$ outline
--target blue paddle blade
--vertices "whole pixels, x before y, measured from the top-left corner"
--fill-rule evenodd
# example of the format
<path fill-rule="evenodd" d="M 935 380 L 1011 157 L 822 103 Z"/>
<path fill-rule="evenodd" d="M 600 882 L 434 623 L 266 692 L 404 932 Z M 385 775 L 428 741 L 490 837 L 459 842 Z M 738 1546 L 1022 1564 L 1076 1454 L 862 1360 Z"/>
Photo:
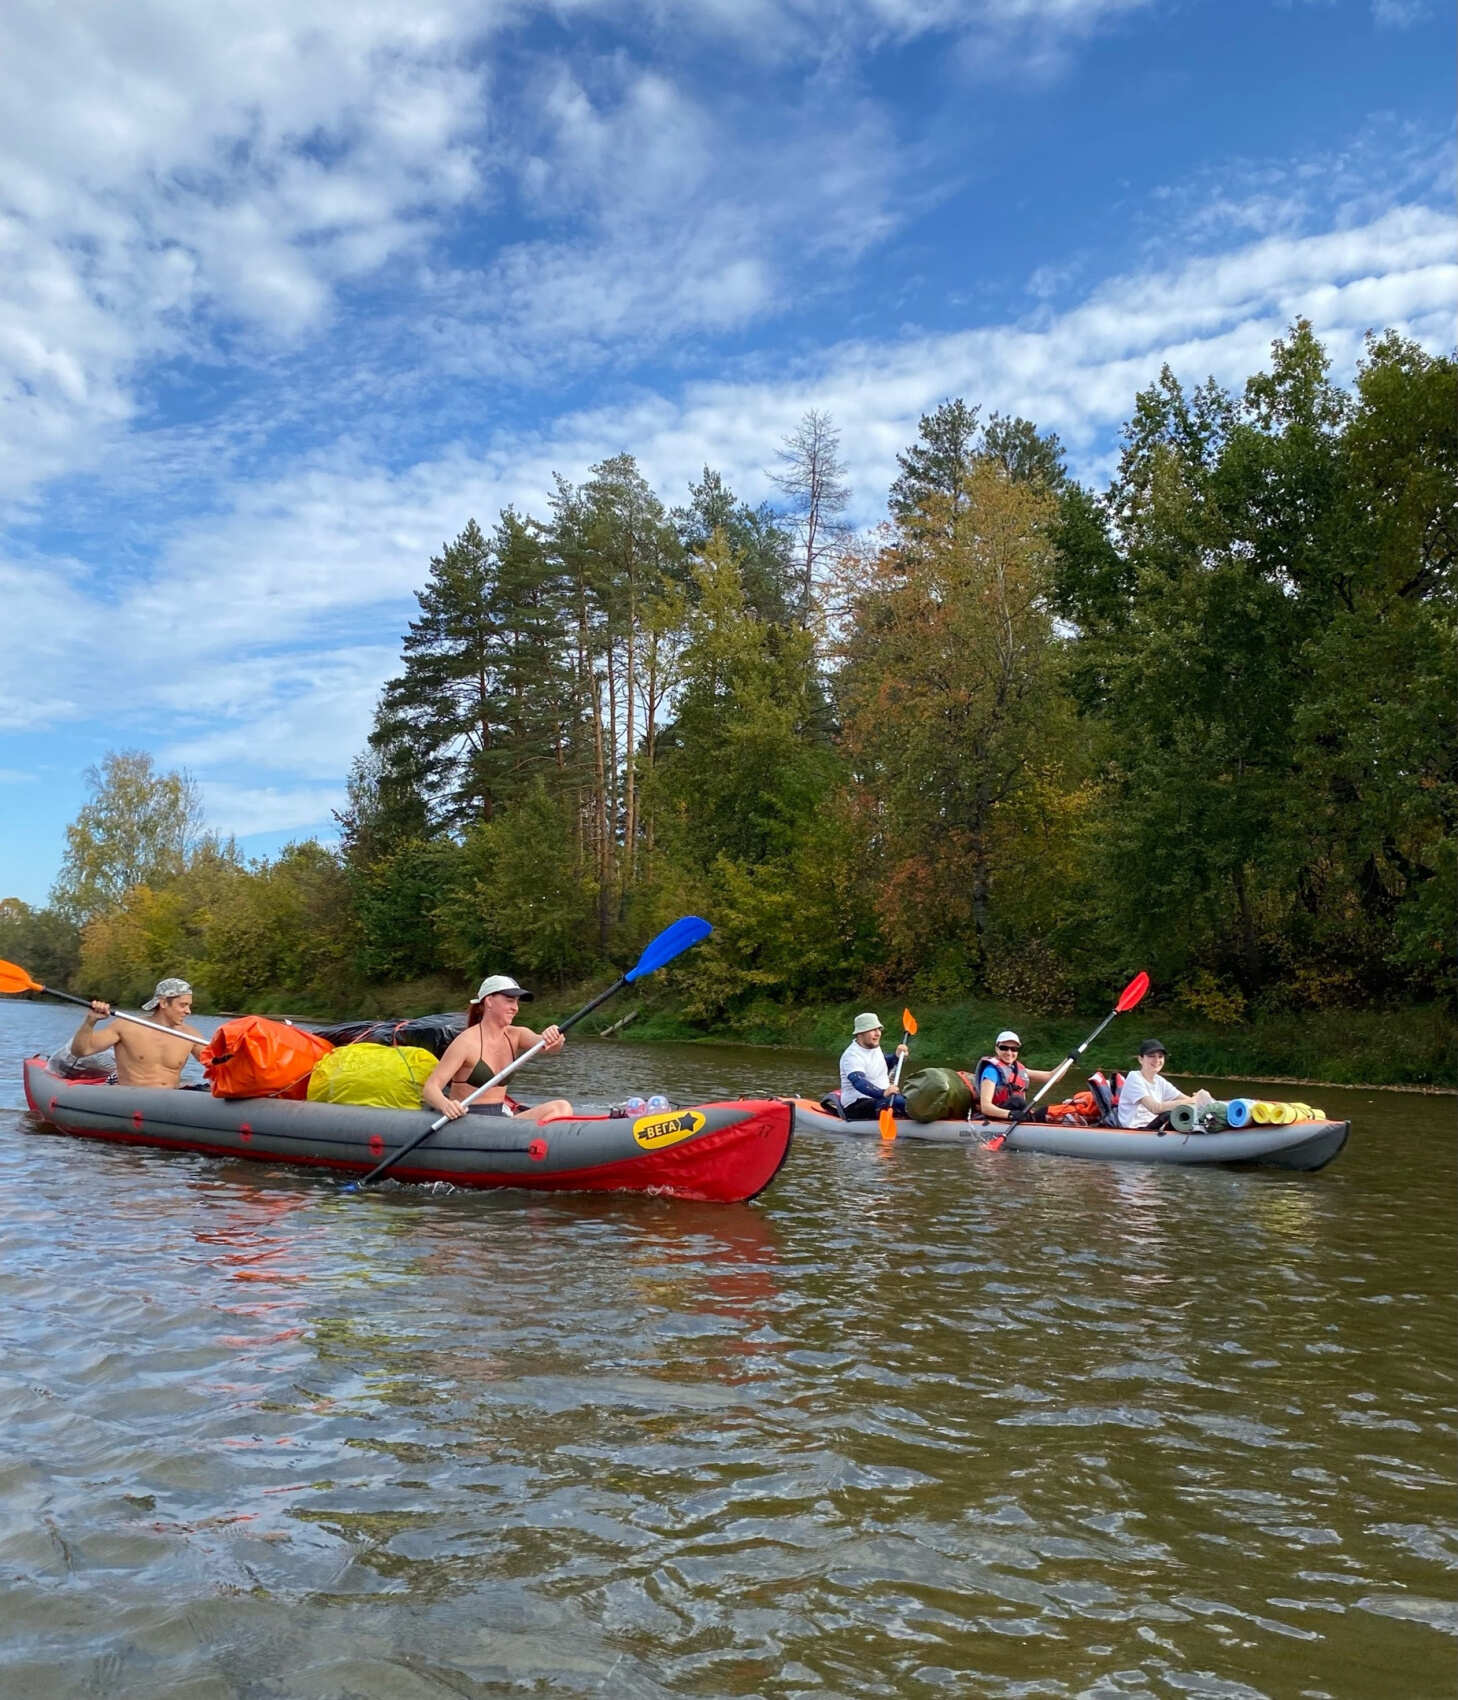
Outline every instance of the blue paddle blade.
<path fill-rule="evenodd" d="M 709 935 L 713 929 L 708 922 L 697 916 L 687 916 L 679 919 L 655 937 L 643 951 L 638 961 L 623 977 L 626 982 L 631 983 L 663 966 L 680 954 Z"/>

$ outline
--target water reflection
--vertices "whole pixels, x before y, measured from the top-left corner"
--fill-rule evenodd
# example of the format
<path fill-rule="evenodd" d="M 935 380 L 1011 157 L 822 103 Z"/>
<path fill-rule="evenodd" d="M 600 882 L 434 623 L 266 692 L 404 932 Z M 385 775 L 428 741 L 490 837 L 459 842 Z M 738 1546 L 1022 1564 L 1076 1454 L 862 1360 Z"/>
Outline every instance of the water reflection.
<path fill-rule="evenodd" d="M 352 1198 L 310 1176 L 31 1136 L 15 1115 L 0 1123 L 7 1230 L 0 1253 L 0 1570 L 6 1593 L 0 1693 L 312 1700 L 355 1694 L 849 1695 L 1373 1697 L 1451 1689 L 1458 1510 L 1453 1474 L 1456 1171 L 1449 1105 L 1419 1107 L 1372 1146 L 1358 1134 L 1338 1164 L 1316 1176 L 1146 1169 L 944 1148 L 802 1140 L 765 1200 L 731 1209 L 630 1198 L 475 1197 L 413 1186 Z M 605 1098 L 649 1080 L 691 1099 L 767 1077 L 765 1055 L 699 1050 L 601 1059 Z M 571 1050 L 580 1078 L 540 1082 L 579 1095 L 592 1056 Z"/>

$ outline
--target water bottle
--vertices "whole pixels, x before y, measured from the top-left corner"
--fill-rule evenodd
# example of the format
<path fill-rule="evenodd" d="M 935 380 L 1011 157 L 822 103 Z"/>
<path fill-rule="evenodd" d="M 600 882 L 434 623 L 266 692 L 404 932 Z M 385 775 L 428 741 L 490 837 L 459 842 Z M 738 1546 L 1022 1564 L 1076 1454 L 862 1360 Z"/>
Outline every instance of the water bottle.
<path fill-rule="evenodd" d="M 648 1098 L 646 1108 L 650 1111 L 665 1111 L 671 1108 L 669 1100 L 663 1093 L 655 1093 Z"/>
<path fill-rule="evenodd" d="M 623 1108 L 626 1114 L 633 1116 L 641 1114 L 648 1106 L 643 1097 L 638 1095 L 634 1095 L 627 1098 L 624 1102 Z"/>

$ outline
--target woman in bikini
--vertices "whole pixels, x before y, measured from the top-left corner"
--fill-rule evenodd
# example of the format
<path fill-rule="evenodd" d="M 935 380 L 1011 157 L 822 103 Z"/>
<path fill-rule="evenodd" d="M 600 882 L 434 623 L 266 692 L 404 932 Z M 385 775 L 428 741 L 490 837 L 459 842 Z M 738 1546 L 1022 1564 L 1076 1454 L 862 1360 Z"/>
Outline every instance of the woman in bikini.
<path fill-rule="evenodd" d="M 423 1104 L 454 1120 L 468 1113 L 461 1100 L 542 1039 L 545 1055 L 560 1053 L 566 1040 L 555 1024 L 539 1034 L 527 1027 L 513 1024 L 520 1003 L 531 999 L 533 994 L 517 985 L 511 976 L 495 975 L 484 980 L 468 1010 L 466 1029 L 450 1044 L 422 1087 Z M 572 1115 L 572 1106 L 566 1099 L 556 1099 L 527 1108 L 509 1099 L 504 1087 L 494 1087 L 475 1100 L 472 1108 L 496 1115 L 517 1116 L 537 1123 Z"/>

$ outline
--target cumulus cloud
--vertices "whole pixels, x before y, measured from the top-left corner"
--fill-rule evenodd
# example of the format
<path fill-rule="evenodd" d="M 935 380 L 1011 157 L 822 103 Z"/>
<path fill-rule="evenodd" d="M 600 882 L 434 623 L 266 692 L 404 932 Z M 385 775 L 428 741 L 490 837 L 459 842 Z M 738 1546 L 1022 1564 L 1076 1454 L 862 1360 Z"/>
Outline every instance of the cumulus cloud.
<path fill-rule="evenodd" d="M 505 503 L 540 512 L 554 470 L 581 479 L 593 463 L 628 446 L 653 484 L 673 500 L 710 463 L 753 500 L 771 494 L 765 469 L 777 444 L 809 405 L 828 409 L 841 429 L 862 524 L 879 519 L 897 451 L 915 436 L 919 415 L 953 393 L 1060 431 L 1083 475 L 1098 475 L 1135 394 L 1168 361 L 1187 382 L 1211 375 L 1233 387 L 1267 361 L 1270 343 L 1298 313 L 1310 314 L 1342 373 L 1352 370 L 1366 328 L 1396 325 L 1440 348 L 1451 334 L 1451 305 L 1458 282 L 1446 213 L 1406 206 L 1356 229 L 1257 240 L 1213 263 L 1199 261 L 1107 281 L 1066 311 L 944 335 L 838 343 L 774 378 L 748 373 L 687 382 L 674 392 L 640 390 L 613 403 L 568 413 L 539 433 L 502 433 L 485 454 L 448 451 L 396 473 L 361 463 L 352 448 L 269 483 L 241 488 L 230 513 L 184 523 L 159 549 L 155 571 L 109 596 L 76 564 L 8 565 L 0 586 L 41 629 L 81 634 L 51 644 L 44 692 L 7 703 L 12 722 L 35 726 L 88 709 L 90 681 L 105 675 L 110 698 L 125 705 L 118 724 L 168 728 L 164 758 L 235 789 L 241 772 L 274 774 L 274 785 L 247 787 L 249 831 L 300 825 L 299 809 L 316 809 L 320 782 L 341 779 L 361 745 L 381 682 L 398 666 L 398 643 L 427 559 L 473 515 L 486 526 Z"/>
<path fill-rule="evenodd" d="M 628 359 L 682 337 L 730 332 L 785 308 L 900 226 L 928 192 L 882 108 L 860 89 L 858 66 L 881 45 L 932 36 L 1025 43 L 1035 60 L 1054 42 L 1076 42 L 1144 0 L 736 0 L 734 5 L 666 2 L 646 15 L 615 0 L 561 0 L 553 15 L 617 31 L 614 52 L 594 51 L 586 32 L 533 47 L 529 0 L 258 0 L 247 8 L 191 5 L 187 0 L 77 0 L 74 5 L 12 7 L 0 75 L 0 492 L 20 498 L 50 478 L 97 465 L 149 411 L 145 376 L 164 362 L 266 366 L 279 349 L 302 347 L 336 326 L 347 292 L 388 276 L 402 346 L 419 324 L 445 366 L 516 378 Z M 772 99 L 687 74 L 695 52 L 720 52 L 727 33 L 740 53 L 762 53 L 785 78 Z M 466 254 L 452 243 L 456 216 L 469 207 L 476 222 Z"/>

